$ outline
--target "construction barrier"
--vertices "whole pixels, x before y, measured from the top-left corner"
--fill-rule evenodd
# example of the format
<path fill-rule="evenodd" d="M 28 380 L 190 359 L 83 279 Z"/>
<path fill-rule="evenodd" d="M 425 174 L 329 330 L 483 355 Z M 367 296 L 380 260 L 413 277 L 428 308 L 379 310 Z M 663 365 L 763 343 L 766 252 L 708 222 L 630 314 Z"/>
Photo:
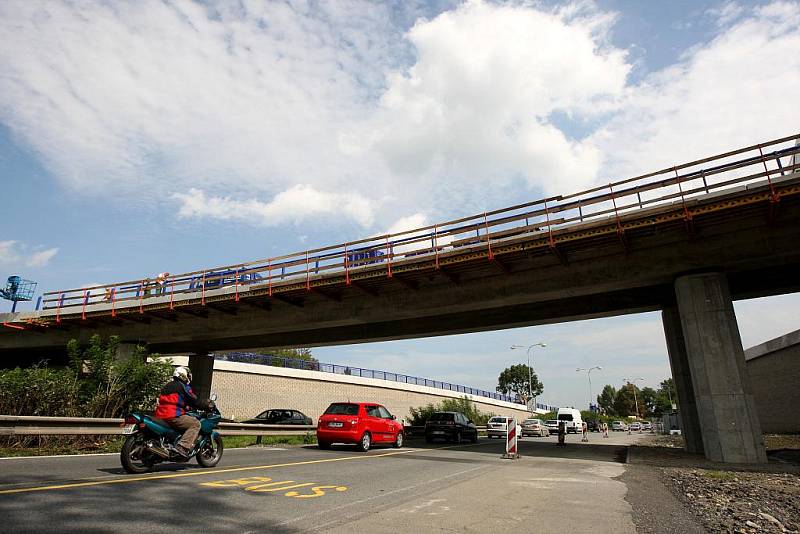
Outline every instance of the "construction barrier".
<path fill-rule="evenodd" d="M 508 420 L 506 432 L 506 453 L 501 457 L 505 459 L 514 459 L 519 458 L 517 443 L 518 440 L 517 423 L 514 418 L 509 418 Z"/>

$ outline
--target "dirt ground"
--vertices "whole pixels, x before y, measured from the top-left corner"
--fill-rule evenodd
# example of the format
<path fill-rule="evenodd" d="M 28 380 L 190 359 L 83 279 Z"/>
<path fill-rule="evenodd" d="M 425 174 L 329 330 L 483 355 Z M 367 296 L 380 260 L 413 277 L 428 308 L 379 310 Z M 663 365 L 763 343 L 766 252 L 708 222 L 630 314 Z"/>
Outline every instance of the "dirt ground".
<path fill-rule="evenodd" d="M 672 494 L 689 509 L 696 520 L 709 532 L 754 533 L 761 532 L 800 533 L 800 435 L 765 435 L 765 443 L 770 460 L 768 464 L 753 466 L 747 465 L 735 466 L 710 462 L 701 456 L 689 454 L 682 450 L 684 440 L 679 436 L 655 436 L 629 452 L 629 462 L 655 467 L 659 471 L 662 481 Z"/>

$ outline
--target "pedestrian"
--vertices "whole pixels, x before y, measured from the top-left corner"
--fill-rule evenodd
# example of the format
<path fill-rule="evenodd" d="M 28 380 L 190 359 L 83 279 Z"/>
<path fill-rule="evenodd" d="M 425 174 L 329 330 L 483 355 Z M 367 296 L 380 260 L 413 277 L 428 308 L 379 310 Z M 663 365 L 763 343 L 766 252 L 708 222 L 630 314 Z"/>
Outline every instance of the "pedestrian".
<path fill-rule="evenodd" d="M 167 278 L 171 275 L 169 272 L 162 272 L 157 275 L 156 280 L 156 294 L 159 295 L 164 294 L 166 291 Z"/>
<path fill-rule="evenodd" d="M 609 423 L 605 422 L 603 424 L 603 436 L 604 438 L 608 438 L 609 437 L 608 430 L 608 424 Z"/>
<path fill-rule="evenodd" d="M 150 288 L 151 284 L 151 280 L 150 278 L 146 278 L 142 281 L 141 285 L 144 297 L 148 297 L 150 294 L 151 290 Z"/>
<path fill-rule="evenodd" d="M 588 425 L 586 421 L 582 421 L 582 442 L 588 442 Z"/>

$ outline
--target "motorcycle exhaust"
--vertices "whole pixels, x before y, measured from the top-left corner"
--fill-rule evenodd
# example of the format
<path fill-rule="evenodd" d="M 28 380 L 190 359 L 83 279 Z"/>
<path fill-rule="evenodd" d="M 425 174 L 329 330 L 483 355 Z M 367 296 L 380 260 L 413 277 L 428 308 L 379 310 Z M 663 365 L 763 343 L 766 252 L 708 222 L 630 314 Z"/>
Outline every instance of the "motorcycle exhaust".
<path fill-rule="evenodd" d="M 164 459 L 169 459 L 170 455 L 168 451 L 161 447 L 157 445 L 151 443 L 147 443 L 146 446 L 149 451 Z"/>

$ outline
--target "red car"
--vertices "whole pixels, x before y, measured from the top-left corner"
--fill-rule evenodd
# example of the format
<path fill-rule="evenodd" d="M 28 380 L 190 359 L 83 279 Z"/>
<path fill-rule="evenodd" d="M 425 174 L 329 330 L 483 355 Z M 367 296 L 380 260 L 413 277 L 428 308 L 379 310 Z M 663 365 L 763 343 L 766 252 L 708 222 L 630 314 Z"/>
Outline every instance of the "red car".
<path fill-rule="evenodd" d="M 372 403 L 346 403 L 332 403 L 318 420 L 317 435 L 319 449 L 329 449 L 332 443 L 356 444 L 359 450 L 366 451 L 374 444 L 390 444 L 398 448 L 403 446 L 404 438 L 404 428 L 384 406 Z"/>

